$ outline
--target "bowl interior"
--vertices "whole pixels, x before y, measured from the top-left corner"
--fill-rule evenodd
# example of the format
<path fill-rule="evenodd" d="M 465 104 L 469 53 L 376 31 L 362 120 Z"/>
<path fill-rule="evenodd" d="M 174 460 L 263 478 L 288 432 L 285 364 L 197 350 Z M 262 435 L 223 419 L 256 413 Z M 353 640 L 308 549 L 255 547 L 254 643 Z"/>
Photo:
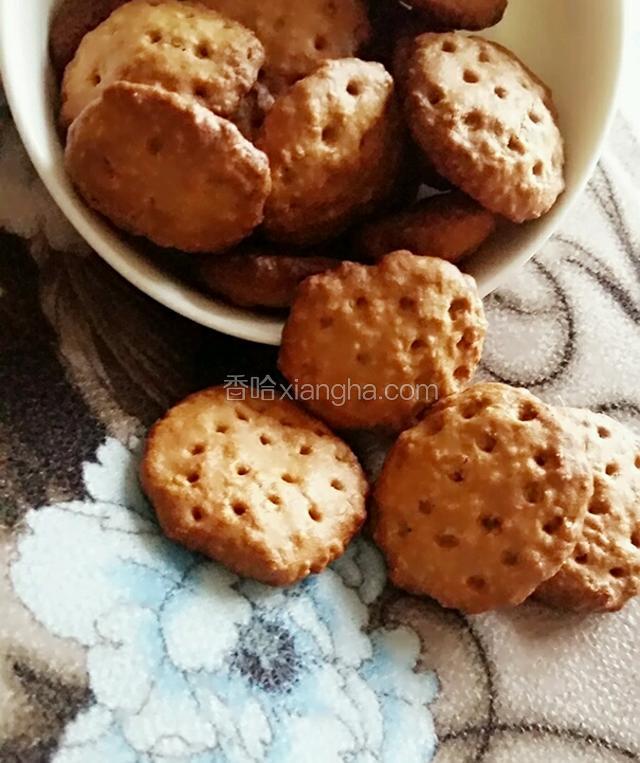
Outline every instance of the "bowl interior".
<path fill-rule="evenodd" d="M 624 0 L 511 0 L 504 21 L 486 34 L 510 47 L 553 88 L 567 147 L 567 190 L 548 216 L 523 226 L 507 226 L 464 266 L 476 278 L 483 296 L 491 292 L 514 269 L 526 262 L 554 231 L 593 170 L 613 110 L 622 63 Z M 279 319 L 232 307 L 203 295 L 180 281 L 128 243 L 86 207 L 75 194 L 64 172 L 62 149 L 55 128 L 55 87 L 48 61 L 48 31 L 50 15 L 59 0 L 0 0 L 0 60 L 5 91 L 21 136 L 39 174 L 59 206 L 94 250 L 134 285 L 168 307 L 197 322 L 227 334 L 262 343 L 278 344 L 283 323 Z"/>

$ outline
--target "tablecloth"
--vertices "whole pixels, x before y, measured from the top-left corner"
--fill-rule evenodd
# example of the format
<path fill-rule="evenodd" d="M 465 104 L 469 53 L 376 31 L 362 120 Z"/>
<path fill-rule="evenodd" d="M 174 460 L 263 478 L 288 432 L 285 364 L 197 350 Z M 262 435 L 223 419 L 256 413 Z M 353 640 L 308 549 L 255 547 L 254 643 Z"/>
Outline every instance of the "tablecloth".
<path fill-rule="evenodd" d="M 532 603 L 513 610 L 468 618 L 396 592 L 386 585 L 384 566 L 369 541 L 359 540 L 332 570 L 287 591 L 275 592 L 236 578 L 213 563 L 179 550 L 162 538 L 135 478 L 141 438 L 150 423 L 183 394 L 235 375 L 258 376 L 274 373 L 276 351 L 221 336 L 185 321 L 141 295 L 86 249 L 51 203 L 24 155 L 4 101 L 0 103 L 0 761 L 85 763 L 143 761 L 399 761 L 640 761 L 640 600 L 615 615 L 586 617 L 557 613 Z M 640 25 L 636 18 L 621 108 L 590 185 L 552 240 L 521 272 L 485 301 L 491 327 L 480 377 L 526 386 L 546 400 L 602 410 L 640 430 L 640 102 L 636 79 L 640 64 Z M 373 473 L 381 462 L 381 442 L 361 435 L 354 446 Z"/>

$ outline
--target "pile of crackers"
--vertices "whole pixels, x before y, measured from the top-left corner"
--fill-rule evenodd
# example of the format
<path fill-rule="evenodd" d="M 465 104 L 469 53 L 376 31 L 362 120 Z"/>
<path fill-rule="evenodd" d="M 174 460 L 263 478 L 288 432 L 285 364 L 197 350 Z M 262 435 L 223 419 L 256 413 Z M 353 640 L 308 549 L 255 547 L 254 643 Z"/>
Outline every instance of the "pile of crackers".
<path fill-rule="evenodd" d="M 600 413 L 549 406 L 527 391 L 500 384 L 473 384 L 488 326 L 475 282 L 455 265 L 484 243 L 502 218 L 517 223 L 545 215 L 563 190 L 564 148 L 550 91 L 513 53 L 494 43 L 456 30 L 479 30 L 501 19 L 507 0 L 413 0 L 412 8 L 391 0 L 272 0 L 208 0 L 198 3 L 174 0 L 66 0 L 53 26 L 52 51 L 62 72 L 62 115 L 68 172 L 86 201 L 117 225 L 163 246 L 200 254 L 200 275 L 210 287 L 238 304 L 289 308 L 278 364 L 297 400 L 248 398 L 241 389 L 215 388 L 199 392 L 171 409 L 149 432 L 141 470 L 142 483 L 167 536 L 226 565 L 235 572 L 274 585 L 291 585 L 336 560 L 363 526 L 381 548 L 396 586 L 471 614 L 520 603 L 531 596 L 572 611 L 616 611 L 640 591 L 640 444 L 628 429 Z M 371 486 L 354 453 L 336 432 L 366 429 L 392 433 L 395 439 L 375 485 Z M 426 183 L 445 192 L 418 200 L 418 188 Z"/>
<path fill-rule="evenodd" d="M 640 591 L 640 444 L 628 429 L 601 413 L 549 406 L 527 391 L 493 383 L 470 384 L 482 352 L 487 323 L 474 281 L 445 260 L 399 251 L 372 265 L 349 263 L 307 279 L 297 291 L 278 358 L 281 371 L 299 393 L 299 400 L 238 399 L 243 390 L 216 388 L 197 393 L 168 412 L 149 434 L 141 471 L 143 485 L 168 536 L 227 565 L 236 572 L 273 585 L 289 585 L 335 561 L 364 523 L 386 558 L 391 580 L 405 591 L 434 598 L 443 605 L 472 614 L 520 603 L 531 596 L 558 607 L 580 611 L 616 611 Z M 397 435 L 372 492 L 354 453 L 335 432 L 369 428 Z"/>
<path fill-rule="evenodd" d="M 550 90 L 513 53 L 494 42 L 456 30 L 480 30 L 499 22 L 508 0 L 413 0 L 410 6 L 397 0 L 193 0 L 65 0 L 53 21 L 51 43 L 53 59 L 61 78 L 60 122 L 66 141 L 66 163 L 71 179 L 86 202 L 120 228 L 163 247 L 199 255 L 183 259 L 203 287 L 237 305 L 273 309 L 289 308 L 298 283 L 345 260 L 372 262 L 399 249 L 459 262 L 482 247 L 503 219 L 518 223 L 544 216 L 564 189 L 564 147 Z"/>

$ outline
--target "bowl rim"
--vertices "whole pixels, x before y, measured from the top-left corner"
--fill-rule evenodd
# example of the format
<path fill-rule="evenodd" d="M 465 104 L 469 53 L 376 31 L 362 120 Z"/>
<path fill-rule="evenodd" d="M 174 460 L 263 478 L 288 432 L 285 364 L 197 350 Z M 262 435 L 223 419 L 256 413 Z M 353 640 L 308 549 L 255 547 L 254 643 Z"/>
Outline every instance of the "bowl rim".
<path fill-rule="evenodd" d="M 169 309 L 199 324 L 237 338 L 269 345 L 279 345 L 284 319 L 262 315 L 254 311 L 233 307 L 212 297 L 200 293 L 185 284 L 175 283 L 173 277 L 163 275 L 164 281 L 156 281 L 150 274 L 157 267 L 151 263 L 146 267 L 137 267 L 114 249 L 108 238 L 118 239 L 116 234 L 77 196 L 70 183 L 59 177 L 54 164 L 45 161 L 36 145 L 36 141 L 27 123 L 28 118 L 18 105 L 17 83 L 11 58 L 10 23 L 6 23 L 16 0 L 0 0 L 0 73 L 6 99 L 16 128 L 32 164 L 48 192 L 69 222 L 95 252 L 129 282 L 145 294 Z M 590 158 L 573 184 L 571 191 L 547 216 L 547 222 L 517 257 L 513 257 L 493 276 L 485 279 L 480 291 L 483 299 L 531 259 L 561 225 L 565 216 L 583 192 L 597 165 L 616 113 L 623 75 L 628 36 L 628 0 L 609 0 L 610 12 L 618 22 L 613 32 L 616 49 L 611 51 L 613 79 L 600 134 L 593 147 Z M 171 289 L 167 288 L 166 277 L 171 279 Z"/>

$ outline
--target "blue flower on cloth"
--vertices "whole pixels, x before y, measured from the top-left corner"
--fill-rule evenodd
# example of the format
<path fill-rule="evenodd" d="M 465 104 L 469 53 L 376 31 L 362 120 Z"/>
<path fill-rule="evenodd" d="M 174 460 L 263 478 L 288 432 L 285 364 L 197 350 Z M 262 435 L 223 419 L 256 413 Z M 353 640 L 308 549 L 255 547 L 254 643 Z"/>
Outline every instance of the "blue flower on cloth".
<path fill-rule="evenodd" d="M 39 620 L 56 636 L 74 639 L 86 647 L 89 684 L 96 701 L 67 726 L 55 756 L 56 763 L 132 762 L 201 763 L 267 761 L 278 763 L 313 761 L 395 761 L 424 763 L 432 757 L 436 740 L 428 705 L 436 695 L 435 675 L 415 670 L 420 644 L 416 633 L 408 628 L 370 627 L 370 607 L 381 594 L 386 579 L 378 551 L 361 539 L 329 570 L 287 590 L 275 590 L 235 576 L 217 564 L 179 548 L 163 537 L 136 482 L 137 458 L 113 439 L 98 450 L 97 463 L 84 464 L 87 500 L 48 506 L 29 513 L 11 570 L 14 590 Z"/>

